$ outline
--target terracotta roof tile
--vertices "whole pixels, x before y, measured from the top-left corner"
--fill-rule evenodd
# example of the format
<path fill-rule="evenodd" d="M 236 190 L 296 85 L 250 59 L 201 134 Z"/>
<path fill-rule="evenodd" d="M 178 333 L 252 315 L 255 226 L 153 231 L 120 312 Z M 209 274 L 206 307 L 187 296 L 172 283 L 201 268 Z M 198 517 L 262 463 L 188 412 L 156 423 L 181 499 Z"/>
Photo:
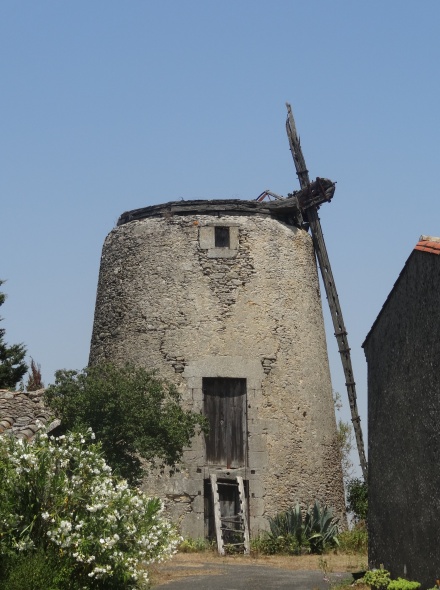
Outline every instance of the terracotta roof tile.
<path fill-rule="evenodd" d="M 46 425 L 49 431 L 53 429 L 60 424 L 60 420 L 52 420 L 53 414 L 44 405 L 43 399 L 44 389 L 38 390 L 34 392 L 11 392 L 0 388 L 0 434 L 10 434 L 19 438 L 31 439 L 39 428 L 38 422 Z"/>
<path fill-rule="evenodd" d="M 415 250 L 440 255 L 440 238 L 436 237 L 426 236 L 422 235 L 419 240 L 419 241 L 415 247 Z"/>

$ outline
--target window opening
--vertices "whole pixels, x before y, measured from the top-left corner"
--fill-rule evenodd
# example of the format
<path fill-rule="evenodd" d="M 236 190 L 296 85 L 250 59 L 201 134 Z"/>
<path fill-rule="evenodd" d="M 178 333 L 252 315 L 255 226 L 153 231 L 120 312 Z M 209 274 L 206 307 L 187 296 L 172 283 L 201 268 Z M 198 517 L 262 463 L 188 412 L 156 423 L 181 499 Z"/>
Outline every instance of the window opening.
<path fill-rule="evenodd" d="M 230 228 L 223 226 L 215 226 L 215 248 L 230 248 Z"/>

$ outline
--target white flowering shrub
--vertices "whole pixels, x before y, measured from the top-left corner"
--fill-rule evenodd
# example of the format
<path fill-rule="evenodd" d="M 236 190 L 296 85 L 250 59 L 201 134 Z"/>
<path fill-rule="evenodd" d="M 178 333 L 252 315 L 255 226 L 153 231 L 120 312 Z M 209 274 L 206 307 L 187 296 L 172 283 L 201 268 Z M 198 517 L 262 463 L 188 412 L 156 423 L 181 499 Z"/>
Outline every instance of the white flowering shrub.
<path fill-rule="evenodd" d="M 162 517 L 162 505 L 159 499 L 149 498 L 140 490 L 129 488 L 126 481 L 117 479 L 102 457 L 100 445 L 92 442 L 94 435 L 90 430 L 87 435 L 72 433 L 56 438 L 44 434 L 37 435 L 32 444 L 9 437 L 0 437 L 0 557 L 37 552 L 43 550 L 56 556 L 62 567 L 71 574 L 71 582 L 64 587 L 73 588 L 72 579 L 78 588 L 130 588 L 147 581 L 147 565 L 163 560 L 174 552 L 179 539 L 173 527 Z"/>

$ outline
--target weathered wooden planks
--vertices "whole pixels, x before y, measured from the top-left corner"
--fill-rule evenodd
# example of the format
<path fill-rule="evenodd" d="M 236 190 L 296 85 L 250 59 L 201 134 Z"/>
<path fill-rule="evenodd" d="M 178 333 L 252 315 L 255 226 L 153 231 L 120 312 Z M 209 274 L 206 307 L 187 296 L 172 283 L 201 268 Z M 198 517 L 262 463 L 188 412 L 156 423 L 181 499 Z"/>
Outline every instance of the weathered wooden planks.
<path fill-rule="evenodd" d="M 325 288 L 344 372 L 353 426 L 360 460 L 360 464 L 365 481 L 367 481 L 367 464 L 359 415 L 357 407 L 357 398 L 348 340 L 338 296 L 318 214 L 318 206 L 312 202 L 305 210 L 305 214 L 310 225 L 315 250 Z M 286 127 L 289 143 L 301 188 L 306 191 L 311 185 L 290 105 L 286 104 L 288 113 Z"/>

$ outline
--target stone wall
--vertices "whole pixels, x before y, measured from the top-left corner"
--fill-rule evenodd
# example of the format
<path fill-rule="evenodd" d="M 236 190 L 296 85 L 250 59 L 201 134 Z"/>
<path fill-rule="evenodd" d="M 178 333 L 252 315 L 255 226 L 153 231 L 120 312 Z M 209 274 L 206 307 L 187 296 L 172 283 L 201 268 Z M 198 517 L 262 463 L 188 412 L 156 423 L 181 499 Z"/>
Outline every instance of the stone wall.
<path fill-rule="evenodd" d="M 306 232 L 266 215 L 258 214 L 235 215 L 189 214 L 148 218 L 123 224 L 109 234 L 103 247 L 90 359 L 93 364 L 105 358 L 121 363 L 127 360 L 146 367 L 157 369 L 162 376 L 174 382 L 182 393 L 185 405 L 201 412 L 203 406 L 202 377 L 238 377 L 247 379 L 247 464 L 236 472 L 249 481 L 250 524 L 253 535 L 267 526 L 265 517 L 300 500 L 304 505 L 317 499 L 334 507 L 339 514 L 344 514 L 343 487 L 317 272 L 311 238 Z M 205 464 L 204 438 L 200 435 L 184 455 L 184 463 L 179 472 L 171 476 L 151 475 L 146 483 L 148 489 L 169 499 L 169 509 L 181 522 L 184 533 L 196 537 L 204 536 L 204 482 L 214 468 Z M 230 227 L 230 247 L 215 248 L 213 228 L 220 225 Z"/>
<path fill-rule="evenodd" d="M 440 457 L 439 432 L 440 398 L 440 312 L 439 299 L 440 255 L 414 251 L 408 261 L 364 345 L 368 366 L 369 496 L 369 558 L 371 567 L 379 567 L 382 562 L 395 578 L 399 576 L 420 581 L 424 588 L 432 588 L 440 573 L 440 558 L 438 550 L 438 523 L 440 519 Z"/>

